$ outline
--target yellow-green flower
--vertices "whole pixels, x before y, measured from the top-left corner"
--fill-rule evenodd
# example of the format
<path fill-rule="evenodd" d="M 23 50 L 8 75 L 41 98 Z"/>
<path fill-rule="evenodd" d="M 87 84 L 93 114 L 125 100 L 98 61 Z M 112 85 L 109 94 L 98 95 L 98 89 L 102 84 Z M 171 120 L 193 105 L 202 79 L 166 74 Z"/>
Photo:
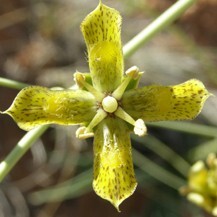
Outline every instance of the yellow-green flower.
<path fill-rule="evenodd" d="M 101 197 L 109 201 L 118 209 L 120 204 L 133 193 L 137 185 L 134 172 L 132 160 L 130 136 L 129 135 L 131 131 L 140 136 L 146 135 L 146 129 L 145 122 L 151 121 L 172 120 L 185 120 L 192 119 L 199 114 L 205 101 L 210 96 L 208 92 L 200 81 L 193 79 L 181 84 L 173 86 L 162 86 L 156 85 L 138 88 L 138 83 L 142 74 L 136 66 L 129 69 L 124 73 L 124 68 L 121 39 L 120 33 L 121 19 L 119 12 L 106 6 L 100 2 L 96 9 L 88 15 L 82 23 L 81 28 L 87 47 L 90 73 L 83 73 L 77 72 L 73 75 L 79 89 L 75 90 L 68 89 L 64 90 L 49 89 L 44 87 L 32 86 L 25 88 L 18 94 L 10 108 L 3 112 L 11 116 L 23 130 L 30 130 L 37 126 L 51 123 L 65 125 L 81 124 L 81 126 L 76 133 L 77 137 L 83 139 L 94 136 L 94 174 L 93 187 L 96 193 Z"/>
<path fill-rule="evenodd" d="M 207 211 L 208 212 L 215 216 L 217 216 L 217 158 L 215 154 L 212 153 L 208 155 L 206 164 L 202 161 L 198 161 L 190 168 L 188 180 L 188 186 L 185 186 L 180 189 L 182 194 L 186 196 L 188 200 L 201 207 Z"/>

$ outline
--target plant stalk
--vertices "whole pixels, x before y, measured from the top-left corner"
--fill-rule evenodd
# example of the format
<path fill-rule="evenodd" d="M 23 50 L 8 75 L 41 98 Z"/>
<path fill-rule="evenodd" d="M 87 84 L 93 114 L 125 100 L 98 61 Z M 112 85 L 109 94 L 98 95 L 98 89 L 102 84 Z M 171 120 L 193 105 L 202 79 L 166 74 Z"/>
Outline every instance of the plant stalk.
<path fill-rule="evenodd" d="M 126 44 L 123 48 L 123 53 L 125 58 L 129 57 L 130 56 L 142 46 L 151 39 L 152 39 L 154 35 L 155 35 L 175 20 L 193 4 L 198 0 L 179 0 L 168 9 L 162 14 L 154 21 L 145 28 Z"/>
<path fill-rule="evenodd" d="M 44 133 L 49 126 L 50 125 L 45 125 L 38 127 L 26 133 L 23 138 L 19 141 L 15 147 L 8 155 L 0 164 L 0 183 L 4 178 L 10 171 L 15 165 L 19 160 L 39 137 Z"/>

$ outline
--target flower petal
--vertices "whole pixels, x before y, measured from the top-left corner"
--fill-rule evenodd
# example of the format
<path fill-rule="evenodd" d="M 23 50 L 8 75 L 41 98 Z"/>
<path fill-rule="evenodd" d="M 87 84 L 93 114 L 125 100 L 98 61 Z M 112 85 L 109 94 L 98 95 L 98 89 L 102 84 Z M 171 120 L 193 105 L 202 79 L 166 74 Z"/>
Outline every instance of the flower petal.
<path fill-rule="evenodd" d="M 120 34 L 121 17 L 117 11 L 104 5 L 100 2 L 97 8 L 87 16 L 81 25 L 81 29 L 87 46 L 88 51 L 89 65 L 93 81 L 93 85 L 99 90 L 103 92 L 111 92 L 118 87 L 121 82 L 123 74 L 123 61 L 122 48 Z"/>
<path fill-rule="evenodd" d="M 76 91 L 70 90 L 50 90 L 50 89 L 38 86 L 30 86 L 21 90 L 8 110 L 2 113 L 9 114 L 16 121 L 20 128 L 25 130 L 29 130 L 39 125 L 54 123 L 66 125 L 73 124 L 77 124 L 89 122 L 94 116 L 96 112 L 95 105 L 95 101 L 93 95 L 86 91 L 80 90 Z"/>
<path fill-rule="evenodd" d="M 125 122 L 118 118 L 111 118 L 109 117 L 102 121 L 97 127 L 95 132 L 94 149 L 94 176 L 93 187 L 96 193 L 101 197 L 109 201 L 119 210 L 119 205 L 134 192 L 137 185 L 135 178 L 132 160 L 131 146 L 129 134 L 129 131 Z"/>
<path fill-rule="evenodd" d="M 128 91 L 123 95 L 122 102 L 122 108 L 135 119 L 141 118 L 145 121 L 151 121 L 174 120 L 186 120 L 195 118 L 200 112 L 202 108 L 205 101 L 211 94 L 207 91 L 202 82 L 193 79 L 179 85 L 171 86 L 156 86 L 158 85 L 149 86 L 138 89 Z"/>

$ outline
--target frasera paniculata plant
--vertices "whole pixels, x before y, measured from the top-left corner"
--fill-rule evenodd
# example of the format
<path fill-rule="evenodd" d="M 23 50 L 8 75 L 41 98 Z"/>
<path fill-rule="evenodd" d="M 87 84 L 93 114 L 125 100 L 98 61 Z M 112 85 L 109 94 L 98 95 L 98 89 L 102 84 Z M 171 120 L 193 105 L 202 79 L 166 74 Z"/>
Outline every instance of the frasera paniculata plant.
<path fill-rule="evenodd" d="M 37 86 L 30 86 L 21 90 L 10 107 L 1 114 L 9 114 L 21 129 L 28 131 L 38 126 L 50 124 L 71 125 L 81 125 L 75 135 L 80 139 L 85 139 L 90 137 L 94 137 L 94 169 L 93 188 L 96 193 L 102 198 L 109 201 L 119 210 L 119 205 L 135 191 L 137 184 L 134 172 L 131 149 L 130 133 L 132 132 L 139 136 L 145 136 L 147 132 L 145 122 L 173 120 L 190 120 L 196 117 L 200 112 L 205 101 L 210 95 L 200 80 L 193 79 L 189 80 L 184 83 L 173 86 L 167 86 L 155 85 L 142 87 L 138 87 L 139 81 L 143 73 L 135 66 L 129 69 L 124 72 L 124 64 L 121 39 L 121 17 L 118 11 L 105 5 L 101 1 L 96 9 L 87 16 L 82 23 L 81 28 L 87 48 L 90 73 L 75 72 L 74 77 L 77 86 L 77 90 L 68 89 L 58 90 Z"/>

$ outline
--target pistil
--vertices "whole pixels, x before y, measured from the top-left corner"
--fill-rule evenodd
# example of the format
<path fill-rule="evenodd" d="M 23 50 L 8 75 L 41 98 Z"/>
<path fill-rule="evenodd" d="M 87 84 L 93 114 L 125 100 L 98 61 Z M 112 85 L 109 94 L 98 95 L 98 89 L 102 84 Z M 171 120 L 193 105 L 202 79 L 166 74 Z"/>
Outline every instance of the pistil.
<path fill-rule="evenodd" d="M 118 107 L 118 103 L 116 99 L 113 97 L 108 95 L 108 96 L 105 97 L 102 102 L 102 106 L 105 111 L 109 113 L 112 113 L 116 111 Z"/>

